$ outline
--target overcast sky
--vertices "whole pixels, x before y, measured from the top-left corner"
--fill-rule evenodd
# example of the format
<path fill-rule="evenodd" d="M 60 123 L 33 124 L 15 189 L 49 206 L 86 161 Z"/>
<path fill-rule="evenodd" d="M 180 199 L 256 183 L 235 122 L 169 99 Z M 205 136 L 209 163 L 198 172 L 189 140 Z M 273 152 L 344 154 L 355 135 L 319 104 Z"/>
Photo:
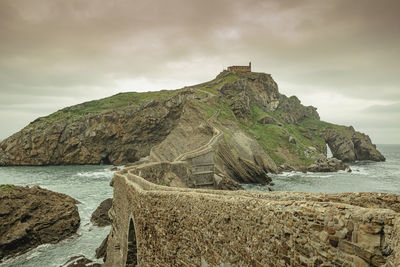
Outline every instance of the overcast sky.
<path fill-rule="evenodd" d="M 369 134 L 375 143 L 400 143 L 400 0 L 296 0 L 290 1 L 240 0 L 158 0 L 135 1 L 121 0 L 0 0 L 0 139 L 6 138 L 39 116 L 44 116 L 64 107 L 126 91 L 142 91 L 178 88 L 213 79 L 222 69 L 230 65 L 246 65 L 251 60 L 254 71 L 270 73 L 279 85 L 281 93 L 298 96 L 303 104 L 316 106 L 322 120 L 341 124 L 350 125 Z"/>

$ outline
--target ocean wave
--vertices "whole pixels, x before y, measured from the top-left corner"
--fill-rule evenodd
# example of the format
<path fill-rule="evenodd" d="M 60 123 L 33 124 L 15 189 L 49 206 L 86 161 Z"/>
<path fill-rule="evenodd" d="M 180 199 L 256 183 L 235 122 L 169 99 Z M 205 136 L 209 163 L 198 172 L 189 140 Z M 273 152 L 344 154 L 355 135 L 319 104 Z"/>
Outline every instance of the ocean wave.
<path fill-rule="evenodd" d="M 94 171 L 82 172 L 78 172 L 76 175 L 80 177 L 97 178 L 102 178 L 111 176 L 114 173 L 111 170 L 107 169 L 106 169 L 102 171 Z"/>
<path fill-rule="evenodd" d="M 363 175 L 369 175 L 369 171 L 365 168 L 358 166 L 355 168 L 354 166 L 352 169 L 352 173 L 350 174 Z"/>
<path fill-rule="evenodd" d="M 305 174 L 301 172 L 282 172 L 284 173 L 276 174 L 276 176 L 281 177 L 285 177 L 300 176 Z"/>

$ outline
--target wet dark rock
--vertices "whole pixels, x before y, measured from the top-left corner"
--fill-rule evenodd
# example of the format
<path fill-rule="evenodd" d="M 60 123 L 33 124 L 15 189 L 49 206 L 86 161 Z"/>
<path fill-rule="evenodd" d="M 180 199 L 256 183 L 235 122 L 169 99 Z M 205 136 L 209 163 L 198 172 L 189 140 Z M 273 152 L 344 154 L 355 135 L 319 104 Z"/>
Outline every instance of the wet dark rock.
<path fill-rule="evenodd" d="M 283 164 L 278 166 L 278 171 L 281 172 L 291 172 L 296 171 L 296 168 L 295 168 L 291 166 L 286 164 Z"/>
<path fill-rule="evenodd" d="M 90 221 L 96 226 L 102 227 L 106 226 L 111 225 L 111 220 L 108 215 L 108 212 L 112 205 L 112 198 L 110 198 L 103 201 L 92 214 L 91 217 Z"/>
<path fill-rule="evenodd" d="M 258 120 L 258 123 L 263 124 L 270 124 L 282 126 L 282 124 L 274 119 L 274 118 L 267 116 L 264 117 Z"/>
<path fill-rule="evenodd" d="M 282 94 L 279 97 L 279 105 L 277 111 L 283 111 L 279 113 L 279 119 L 283 122 L 289 124 L 295 124 L 302 121 L 306 118 L 310 118 L 318 120 L 320 119 L 316 108 L 312 106 L 303 106 L 300 100 L 295 96 L 288 97 Z"/>
<path fill-rule="evenodd" d="M 336 172 L 340 170 L 349 170 L 351 171 L 348 165 L 343 162 L 342 161 L 335 158 L 320 158 L 316 160 L 314 164 L 310 165 L 307 169 L 307 171 L 312 172 Z"/>
<path fill-rule="evenodd" d="M 69 259 L 62 267 L 101 267 L 102 265 L 103 264 L 96 263 L 82 255 L 77 255 L 79 256 L 74 256 Z"/>
<path fill-rule="evenodd" d="M 241 184 L 229 178 L 222 174 L 219 175 L 215 174 L 214 173 L 215 188 L 221 190 L 241 190 L 245 189 L 241 186 Z"/>
<path fill-rule="evenodd" d="M 230 178 L 234 180 L 239 183 L 254 183 L 267 184 L 272 181 L 266 172 L 264 167 L 259 165 L 255 162 L 244 158 L 235 156 L 232 152 L 232 147 L 225 143 L 219 143 L 217 149 L 217 166 L 219 161 L 223 163 L 223 167 L 217 167 L 224 170 L 219 173 L 224 173 Z"/>
<path fill-rule="evenodd" d="M 25 252 L 30 249 L 46 243 L 56 243 L 76 233 L 80 223 L 80 219 L 76 200 L 64 194 L 53 192 L 49 190 L 34 186 L 30 188 L 10 185 L 0 185 L 0 259 L 17 254 Z"/>
<path fill-rule="evenodd" d="M 375 145 L 371 141 L 368 135 L 355 131 L 353 127 L 346 127 L 341 131 L 334 129 L 325 129 L 322 134 L 332 153 L 334 157 L 343 161 L 344 162 L 353 162 L 357 160 L 385 161 L 385 157 L 377 150 Z"/>
<path fill-rule="evenodd" d="M 107 237 L 103 240 L 101 244 L 96 250 L 96 258 L 98 259 L 102 258 L 104 263 L 106 260 L 107 252 L 108 236 L 107 234 Z"/>

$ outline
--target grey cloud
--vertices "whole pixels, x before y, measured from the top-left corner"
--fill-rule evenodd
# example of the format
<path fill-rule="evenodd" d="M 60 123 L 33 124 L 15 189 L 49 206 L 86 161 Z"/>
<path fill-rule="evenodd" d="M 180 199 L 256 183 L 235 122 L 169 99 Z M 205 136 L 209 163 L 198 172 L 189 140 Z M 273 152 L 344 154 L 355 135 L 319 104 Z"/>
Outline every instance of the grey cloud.
<path fill-rule="evenodd" d="M 400 2 L 396 0 L 357 0 L 353 1 L 337 0 L 266 1 L 260 0 L 237 1 L 219 0 L 215 1 L 179 0 L 164 1 L 92 0 L 87 1 L 71 0 L 2 0 L 0 4 L 0 93 L 2 99 L 17 99 L 23 96 L 58 97 L 59 106 L 72 103 L 64 100 L 71 94 L 77 99 L 97 98 L 127 89 L 145 89 L 133 84 L 133 88 L 116 88 L 120 80 L 133 80 L 144 79 L 158 84 L 165 79 L 174 80 L 170 85 L 187 85 L 213 78 L 222 68 L 232 64 L 245 64 L 251 59 L 257 71 L 272 73 L 279 83 L 293 85 L 303 93 L 312 94 L 321 92 L 341 94 L 347 97 L 381 101 L 400 101 L 399 85 L 400 81 L 400 26 L 400 18 L 397 13 L 400 7 Z"/>
<path fill-rule="evenodd" d="M 396 117 L 397 120 L 399 125 L 400 125 L 400 102 L 398 103 L 397 103 L 386 105 L 375 105 L 368 108 L 364 110 L 365 112 L 370 113 L 376 113 L 381 115 L 383 113 L 391 114 L 395 114 L 399 117 Z"/>

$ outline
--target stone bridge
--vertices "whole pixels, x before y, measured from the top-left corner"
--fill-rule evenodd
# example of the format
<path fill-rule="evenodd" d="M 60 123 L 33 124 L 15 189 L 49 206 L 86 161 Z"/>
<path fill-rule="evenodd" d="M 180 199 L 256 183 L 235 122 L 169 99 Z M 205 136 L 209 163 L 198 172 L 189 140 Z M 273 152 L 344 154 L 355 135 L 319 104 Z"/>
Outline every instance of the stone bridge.
<path fill-rule="evenodd" d="M 106 266 L 296 266 L 400 266 L 400 196 L 388 194 L 370 193 L 320 194 L 313 193 L 291 192 L 225 191 L 199 189 L 179 188 L 154 184 L 140 177 L 137 168 L 133 166 L 117 172 L 111 183 L 114 188 L 113 206 L 109 213 L 113 222 L 108 241 Z M 178 173 L 179 166 L 167 165 Z"/>

